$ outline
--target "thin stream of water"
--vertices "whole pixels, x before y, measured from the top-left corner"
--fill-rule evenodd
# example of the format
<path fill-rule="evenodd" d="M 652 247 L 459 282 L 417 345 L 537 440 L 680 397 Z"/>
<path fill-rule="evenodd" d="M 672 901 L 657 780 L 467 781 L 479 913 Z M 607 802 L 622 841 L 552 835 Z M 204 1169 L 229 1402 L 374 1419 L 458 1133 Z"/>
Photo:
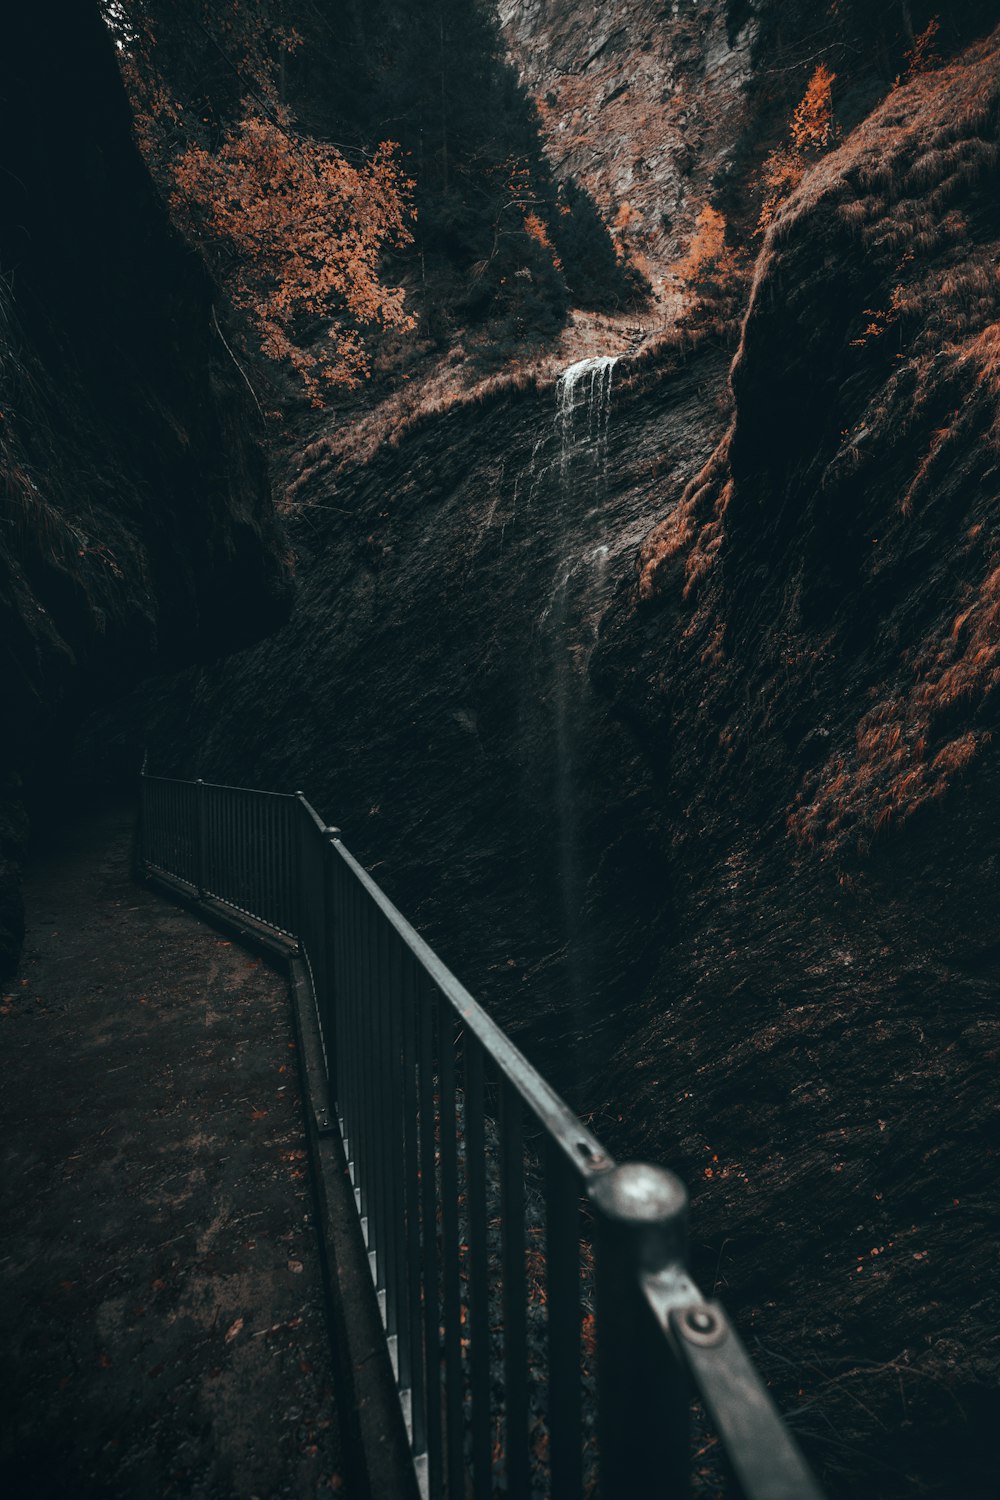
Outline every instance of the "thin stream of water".
<path fill-rule="evenodd" d="M 586 693 L 586 655 L 579 628 L 589 605 L 603 593 L 609 554 L 608 544 L 579 546 L 579 517 L 597 519 L 606 493 L 612 382 L 617 356 L 600 356 L 578 361 L 562 372 L 557 383 L 555 427 L 559 443 L 559 501 L 564 537 L 573 546 L 559 558 L 552 595 L 545 612 L 551 645 L 551 675 L 555 763 L 555 800 L 560 882 L 567 953 L 569 992 L 577 1006 L 582 999 L 585 981 L 581 908 L 585 885 L 580 865 L 580 815 L 578 787 L 582 701 Z"/>

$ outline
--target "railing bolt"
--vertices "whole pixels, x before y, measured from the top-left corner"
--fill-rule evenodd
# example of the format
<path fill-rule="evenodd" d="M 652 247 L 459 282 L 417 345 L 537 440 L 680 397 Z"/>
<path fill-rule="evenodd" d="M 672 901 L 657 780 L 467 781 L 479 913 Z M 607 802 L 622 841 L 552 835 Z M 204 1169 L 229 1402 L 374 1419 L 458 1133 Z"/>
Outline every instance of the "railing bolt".
<path fill-rule="evenodd" d="M 673 1328 L 681 1334 L 688 1343 L 707 1348 L 721 1344 L 727 1338 L 727 1325 L 724 1317 L 710 1307 L 696 1306 L 685 1308 L 679 1316 L 674 1315 Z"/>
<path fill-rule="evenodd" d="M 338 838 L 341 836 L 342 831 L 340 827 L 330 825 L 325 827 L 324 831 L 327 836 Z"/>

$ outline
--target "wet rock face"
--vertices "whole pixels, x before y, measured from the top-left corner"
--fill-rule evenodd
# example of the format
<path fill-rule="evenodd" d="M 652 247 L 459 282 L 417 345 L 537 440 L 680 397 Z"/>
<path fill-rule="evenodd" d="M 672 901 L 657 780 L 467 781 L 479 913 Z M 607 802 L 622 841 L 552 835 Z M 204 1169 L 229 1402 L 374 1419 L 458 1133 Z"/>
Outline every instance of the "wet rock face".
<path fill-rule="evenodd" d="M 213 325 L 213 289 L 193 254 L 173 235 L 132 139 L 130 113 L 98 8 L 65 2 L 52 8 L 15 7 L 4 16 L 0 75 L 0 115 L 6 184 L 0 227 L 3 413 L 0 449 L 6 478 L 0 503 L 0 608 L 5 732 L 0 773 L 8 787 L 20 772 L 57 802 L 67 733 L 80 715 L 103 698 L 126 690 L 144 672 L 233 649 L 279 621 L 287 605 L 288 582 L 249 393 Z M 3 962 L 10 961 L 20 923 L 16 892 L 4 904 Z M 0 858 L 15 864 L 17 837 L 0 834 Z"/>
<path fill-rule="evenodd" d="M 606 984 L 620 992 L 657 931 L 670 893 L 650 828 L 633 827 L 623 802 L 648 775 L 619 727 L 609 728 L 617 751 L 600 769 L 593 764 L 604 716 L 586 675 L 602 612 L 617 583 L 631 574 L 635 551 L 657 508 L 665 475 L 681 484 L 703 461 L 725 418 L 704 397 L 724 384 L 725 355 L 707 350 L 658 369 L 597 360 L 560 384 L 510 391 L 430 417 L 363 466 L 315 469 L 300 486 L 301 515 L 293 522 L 300 601 L 295 617 L 271 642 L 186 680 L 167 706 L 155 705 L 148 738 L 155 764 L 165 771 L 282 789 L 301 787 L 473 991 L 487 1000 L 568 1086 L 602 1064 L 591 1034 L 610 1008 Z M 614 920 L 590 935 L 579 923 L 583 893 L 599 859 L 615 865 Z"/>

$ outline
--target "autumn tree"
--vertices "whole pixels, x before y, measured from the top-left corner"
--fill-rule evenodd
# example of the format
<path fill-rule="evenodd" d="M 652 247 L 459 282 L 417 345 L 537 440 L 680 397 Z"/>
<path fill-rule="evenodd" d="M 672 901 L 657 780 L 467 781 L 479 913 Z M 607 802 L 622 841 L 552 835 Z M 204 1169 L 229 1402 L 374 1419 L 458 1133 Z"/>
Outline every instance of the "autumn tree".
<path fill-rule="evenodd" d="M 569 306 L 614 306 L 626 301 L 634 289 L 615 256 L 610 237 L 584 187 L 557 183 L 542 145 L 538 113 L 506 54 L 494 6 L 486 0 L 429 0 L 417 6 L 405 0 L 325 0 L 322 19 L 312 9 L 296 19 L 309 44 L 292 55 L 288 69 L 299 99 L 305 93 L 326 134 L 343 141 L 361 141 L 389 121 L 414 181 L 414 243 L 404 254 L 413 304 L 421 313 L 421 330 L 438 344 L 460 337 L 488 346 L 508 338 L 515 343 L 559 328 Z"/>
<path fill-rule="evenodd" d="M 297 32 L 285 24 L 277 0 L 218 7 L 205 0 L 109 0 L 106 9 L 134 106 L 140 143 L 183 231 L 207 253 L 236 307 L 244 313 L 264 354 L 295 369 L 315 405 L 322 403 L 325 388 L 356 384 L 369 369 L 369 336 L 375 330 L 411 326 L 401 287 L 386 285 L 381 273 L 384 253 L 410 241 L 410 183 L 391 141 L 352 156 L 300 128 L 284 99 L 287 60 L 302 44 Z"/>
<path fill-rule="evenodd" d="M 684 300 L 684 318 L 687 323 L 705 328 L 714 325 L 719 334 L 737 317 L 742 304 L 749 267 L 745 254 L 728 242 L 726 217 L 712 203 L 705 203 L 696 218 L 694 233 L 684 256 L 671 267 L 672 276 Z"/>
<path fill-rule="evenodd" d="M 771 221 L 780 206 L 798 185 L 811 163 L 831 147 L 836 138 L 836 127 L 833 116 L 832 89 L 837 75 L 820 62 L 810 79 L 805 94 L 795 109 L 790 124 L 787 142 L 770 153 L 763 164 L 762 173 L 764 196 L 758 221 L 758 232 L 763 231 Z"/>
<path fill-rule="evenodd" d="M 407 198 L 410 182 L 401 171 L 391 142 L 379 147 L 367 162 L 356 167 L 326 143 L 298 139 L 283 112 L 273 119 L 250 113 L 226 133 L 217 151 L 191 145 L 174 163 L 172 201 L 178 221 L 196 238 L 212 246 L 233 302 L 253 320 L 265 355 L 289 362 L 302 378 L 314 404 L 320 404 L 323 385 L 355 385 L 369 370 L 365 330 L 411 327 L 402 289 L 384 284 L 378 266 L 385 247 L 409 241 Z M 324 323 L 326 340 L 318 345 L 307 339 L 309 328 Z"/>

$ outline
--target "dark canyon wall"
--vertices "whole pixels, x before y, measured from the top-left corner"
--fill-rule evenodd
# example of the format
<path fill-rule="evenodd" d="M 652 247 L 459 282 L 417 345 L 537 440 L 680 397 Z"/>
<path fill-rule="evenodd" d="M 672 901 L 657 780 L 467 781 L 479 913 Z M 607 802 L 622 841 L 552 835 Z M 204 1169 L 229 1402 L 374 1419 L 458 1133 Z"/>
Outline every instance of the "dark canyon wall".
<path fill-rule="evenodd" d="M 0 754 L 0 963 L 7 967 L 17 952 L 21 920 L 16 871 L 26 831 L 24 790 L 59 806 L 65 743 L 76 720 L 101 699 L 125 691 L 142 674 L 232 650 L 279 622 L 287 608 L 288 580 L 250 395 L 213 322 L 213 288 L 197 259 L 173 234 L 132 139 L 130 113 L 98 6 L 54 2 L 5 10 L 0 61 L 0 163 L 4 184 L 0 217 L 0 311 L 3 317 L 0 530 L 0 651 L 4 733 Z"/>
<path fill-rule="evenodd" d="M 997 1220 L 995 1154 L 1000 1144 L 998 976 L 998 583 L 1000 251 L 1000 36 L 894 93 L 807 181 L 779 216 L 762 250 L 733 378 L 735 419 L 709 464 L 643 546 L 636 575 L 605 618 L 593 674 L 612 711 L 629 725 L 661 781 L 677 926 L 632 1020 L 612 1086 L 632 1099 L 634 1141 L 648 1151 L 673 1141 L 673 1158 L 694 1183 L 700 1233 L 774 1359 L 799 1347 L 806 1408 L 823 1407 L 839 1438 L 825 1444 L 830 1472 L 852 1493 L 909 1493 L 988 1494 L 992 1466 L 975 1434 L 995 1421 L 996 1304 L 989 1269 Z M 860 1476 L 840 1443 L 853 1442 L 875 1457 L 875 1475 Z"/>

